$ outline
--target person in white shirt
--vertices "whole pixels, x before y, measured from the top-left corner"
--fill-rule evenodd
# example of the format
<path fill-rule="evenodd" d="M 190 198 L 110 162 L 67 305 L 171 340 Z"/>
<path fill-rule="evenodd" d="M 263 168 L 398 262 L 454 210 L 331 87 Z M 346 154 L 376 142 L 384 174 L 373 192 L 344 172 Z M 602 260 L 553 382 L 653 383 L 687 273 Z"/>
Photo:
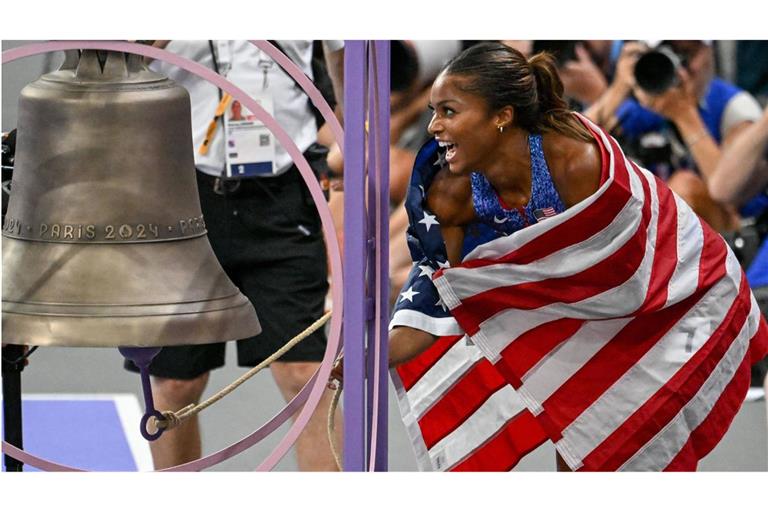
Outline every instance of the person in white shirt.
<path fill-rule="evenodd" d="M 187 88 L 190 94 L 196 168 L 201 204 L 211 245 L 229 277 L 254 304 L 263 330 L 261 334 L 238 342 L 238 365 L 255 367 L 323 314 L 328 285 L 326 250 L 317 209 L 297 168 L 275 138 L 243 105 L 237 104 L 234 120 L 231 100 L 213 84 L 167 63 L 156 61 L 151 66 Z M 306 94 L 269 56 L 248 41 L 155 41 L 156 45 L 210 67 L 257 99 L 286 131 L 319 175 L 326 171 L 326 149 L 316 144 L 318 128 Z M 199 403 L 211 370 L 224 364 L 224 342 L 208 345 L 165 348 L 150 366 L 157 410 L 178 410 L 190 403 Z M 323 331 L 318 330 L 269 367 L 285 401 L 292 399 L 313 375 L 324 355 L 327 340 Z M 337 470 L 326 433 L 326 415 L 331 399 L 327 392 L 296 443 L 299 470 Z M 192 419 L 169 431 L 151 445 L 156 469 L 167 468 L 199 458 L 202 453 L 198 420 Z M 312 79 L 313 41 L 277 41 L 278 47 Z M 338 92 L 343 62 L 343 41 L 324 41 L 323 47 L 334 88 Z M 219 104 L 228 106 L 225 115 L 214 117 Z M 337 418 L 336 435 L 341 436 L 340 422 Z"/>

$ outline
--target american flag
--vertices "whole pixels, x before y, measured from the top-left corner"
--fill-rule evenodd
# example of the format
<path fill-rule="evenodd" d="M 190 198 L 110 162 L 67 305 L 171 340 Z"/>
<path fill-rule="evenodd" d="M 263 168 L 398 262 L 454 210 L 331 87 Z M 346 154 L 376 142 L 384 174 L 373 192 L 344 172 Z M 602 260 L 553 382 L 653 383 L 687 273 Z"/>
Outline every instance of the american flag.
<path fill-rule="evenodd" d="M 550 217 L 554 216 L 557 214 L 556 210 L 552 207 L 547 207 L 545 208 L 541 208 L 537 209 L 533 212 L 535 217 L 537 221 Z"/>
<path fill-rule="evenodd" d="M 408 244 L 415 264 L 397 302 L 390 327 L 401 325 L 419 328 L 440 337 L 432 347 L 418 357 L 391 371 L 403 419 L 422 470 L 460 471 L 509 470 L 525 455 L 545 441 L 546 435 L 519 396 L 496 369 L 468 339 L 441 299 L 432 281 L 433 272 L 448 266 L 444 243 L 435 217 L 425 206 L 425 194 L 435 174 L 445 163 L 436 142 L 432 141 L 424 146 L 417 156 L 406 202 L 409 217 Z M 468 227 L 465 242 L 465 252 L 478 245 L 503 236 L 495 227 L 479 224 Z"/>
<path fill-rule="evenodd" d="M 749 384 L 750 366 L 768 353 L 768 327 L 761 316 L 738 263 L 722 239 L 661 182 L 626 159 L 615 141 L 585 119 L 601 147 L 603 168 L 600 189 L 584 201 L 549 220 L 481 244 L 469 252 L 457 268 L 439 268 L 429 277 L 440 291 L 435 301 L 448 308 L 451 314 L 439 316 L 445 337 L 429 350 L 395 372 L 401 408 L 424 467 L 454 470 L 507 469 L 548 437 L 572 470 L 691 470 L 721 439 L 742 403 Z M 413 232 L 420 264 L 444 261 L 439 241 L 425 239 L 417 224 Z M 412 302 L 401 298 L 391 324 L 422 328 L 407 311 Z M 426 188 L 434 173 L 417 162 L 412 183 Z M 430 292 L 423 276 L 409 285 L 426 297 Z"/>

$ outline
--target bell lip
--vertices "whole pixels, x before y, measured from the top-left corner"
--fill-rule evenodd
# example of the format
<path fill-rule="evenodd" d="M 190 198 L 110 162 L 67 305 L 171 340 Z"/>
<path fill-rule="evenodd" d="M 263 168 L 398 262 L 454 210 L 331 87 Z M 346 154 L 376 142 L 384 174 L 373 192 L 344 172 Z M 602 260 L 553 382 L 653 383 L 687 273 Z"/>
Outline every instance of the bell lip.
<path fill-rule="evenodd" d="M 236 288 L 233 293 L 219 297 L 214 297 L 203 300 L 182 301 L 162 303 L 126 304 L 87 304 L 36 302 L 28 302 L 3 299 L 2 304 L 3 313 L 21 314 L 44 317 L 97 318 L 172 316 L 183 314 L 194 314 L 211 313 L 242 306 L 249 300 Z"/>
<path fill-rule="evenodd" d="M 76 347 L 145 347 L 195 345 L 243 339 L 258 335 L 262 329 L 253 305 L 247 299 L 241 305 L 231 308 L 215 311 L 146 317 L 84 317 L 22 314 L 2 311 L 2 343 L 23 344 L 37 346 Z"/>
<path fill-rule="evenodd" d="M 142 346 L 191 345 L 248 338 L 260 332 L 260 325 L 252 304 L 227 277 L 216 258 L 206 237 L 161 244 L 133 244 L 128 252 L 117 245 L 100 245 L 74 252 L 72 258 L 63 258 L 55 251 L 49 255 L 45 252 L 69 245 L 3 239 L 2 339 L 7 343 L 47 346 Z M 70 274 L 64 266 L 45 278 L 52 290 L 83 286 L 84 280 L 78 275 L 82 269 L 110 277 L 101 286 L 110 293 L 91 295 L 73 295 L 60 299 L 58 294 L 41 294 L 29 292 L 29 282 L 19 280 L 21 276 L 46 277 L 51 260 L 63 261 L 77 272 Z M 142 281 L 140 286 L 122 290 L 120 284 L 135 281 L 135 268 L 142 268 L 132 262 L 156 262 L 153 268 L 169 270 L 154 272 L 151 279 Z M 170 269 L 186 269 L 182 282 Z M 125 256 L 125 261 L 116 259 Z"/>

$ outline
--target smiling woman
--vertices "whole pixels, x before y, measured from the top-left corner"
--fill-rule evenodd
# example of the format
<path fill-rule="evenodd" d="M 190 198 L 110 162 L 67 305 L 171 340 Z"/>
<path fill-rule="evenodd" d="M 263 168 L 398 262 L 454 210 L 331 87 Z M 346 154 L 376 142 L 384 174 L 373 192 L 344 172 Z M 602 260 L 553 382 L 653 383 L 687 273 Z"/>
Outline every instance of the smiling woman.
<path fill-rule="evenodd" d="M 663 184 L 627 159 L 610 135 L 566 108 L 562 85 L 551 56 L 542 53 L 527 60 L 518 52 L 498 43 L 483 43 L 466 50 L 444 68 L 432 87 L 430 101 L 434 113 L 428 129 L 435 138 L 422 148 L 416 160 L 407 199 L 409 245 L 415 264 L 397 303 L 390 327 L 390 358 L 407 428 L 415 434 L 424 466 L 444 470 L 507 470 L 549 437 L 558 450 L 558 469 L 617 470 L 691 470 L 719 442 L 743 401 L 749 382 L 749 366 L 768 353 L 768 329 L 756 306 L 737 261 L 721 238 Z"/>
<path fill-rule="evenodd" d="M 599 182 L 600 166 L 599 151 L 593 135 L 568 109 L 563 96 L 563 86 L 556 72 L 554 59 L 547 54 L 539 54 L 528 61 L 519 53 L 501 44 L 482 44 L 470 49 L 448 65 L 435 81 L 430 100 L 433 116 L 428 128 L 445 152 L 446 167 L 438 171 L 428 195 L 427 204 L 440 220 L 450 263 L 460 262 L 464 228 L 480 218 L 497 227 L 503 223 L 506 235 L 536 221 L 536 211 L 554 207 L 557 212 L 574 205 L 596 191 Z M 537 201 L 531 202 L 535 188 Z M 532 140 L 528 134 L 537 134 Z"/>

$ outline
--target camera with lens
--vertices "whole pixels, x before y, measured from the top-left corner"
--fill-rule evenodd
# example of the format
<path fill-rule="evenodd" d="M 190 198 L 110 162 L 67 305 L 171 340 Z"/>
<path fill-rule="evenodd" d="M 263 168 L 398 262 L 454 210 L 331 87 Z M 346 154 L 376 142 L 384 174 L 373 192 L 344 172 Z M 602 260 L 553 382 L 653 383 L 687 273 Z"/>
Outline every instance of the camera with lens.
<path fill-rule="evenodd" d="M 678 70 L 688 64 L 668 45 L 663 44 L 641 55 L 635 64 L 634 73 L 635 81 L 642 90 L 653 95 L 657 95 L 662 94 L 678 84 Z"/>

